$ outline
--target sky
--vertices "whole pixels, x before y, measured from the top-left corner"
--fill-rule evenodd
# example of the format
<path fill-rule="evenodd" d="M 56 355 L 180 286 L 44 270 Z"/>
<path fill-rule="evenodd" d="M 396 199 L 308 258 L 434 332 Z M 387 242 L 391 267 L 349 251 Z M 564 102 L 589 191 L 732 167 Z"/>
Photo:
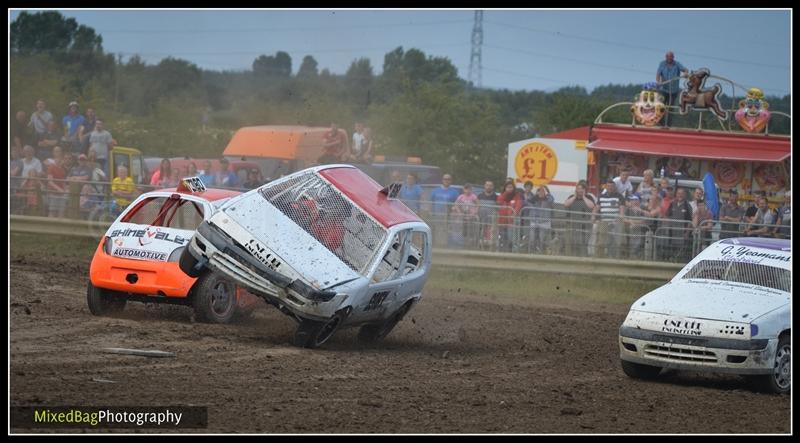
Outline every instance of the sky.
<path fill-rule="evenodd" d="M 738 88 L 760 87 L 768 95 L 790 94 L 792 13 L 787 10 L 568 10 L 483 10 L 481 58 L 481 84 L 484 88 L 552 91 L 564 86 L 580 85 L 589 90 L 605 84 L 641 84 L 655 80 L 655 72 L 667 49 L 675 52 L 675 59 L 690 69 L 709 68 L 712 74 L 734 81 Z M 354 59 L 368 56 L 377 75 L 382 71 L 384 54 L 399 46 L 419 49 L 432 56 L 447 57 L 458 69 L 460 78 L 469 79 L 474 10 L 216 10 L 58 10 L 65 15 L 95 29 L 103 38 L 104 51 L 123 55 L 123 61 L 137 53 L 150 64 L 169 56 L 190 60 L 201 68 L 215 70 L 249 70 L 256 56 L 284 51 L 291 55 L 295 74 L 305 54 L 314 56 L 320 70 L 326 68 L 336 74 L 343 74 Z M 20 10 L 9 10 L 9 24 L 18 16 Z M 730 86 L 723 82 L 723 92 L 730 93 Z"/>

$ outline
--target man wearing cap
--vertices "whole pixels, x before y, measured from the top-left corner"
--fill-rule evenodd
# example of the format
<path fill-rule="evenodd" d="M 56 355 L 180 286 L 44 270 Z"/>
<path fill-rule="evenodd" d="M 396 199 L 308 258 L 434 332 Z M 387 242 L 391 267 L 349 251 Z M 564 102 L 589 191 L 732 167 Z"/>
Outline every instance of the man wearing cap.
<path fill-rule="evenodd" d="M 238 185 L 238 175 L 229 169 L 229 160 L 223 157 L 220 161 L 220 169 L 215 176 L 214 182 L 216 186 L 224 188 L 236 188 Z"/>
<path fill-rule="evenodd" d="M 73 181 L 88 181 L 92 173 L 92 169 L 85 154 L 78 154 L 78 161 L 77 165 L 73 166 L 70 170 L 68 174 L 67 179 Z"/>
<path fill-rule="evenodd" d="M 68 112 L 62 119 L 62 125 L 64 129 L 64 134 L 63 139 L 71 151 L 77 153 L 82 152 L 82 148 L 78 137 L 80 128 L 84 125 L 85 119 L 79 112 L 79 106 L 77 102 L 73 101 L 69 103 Z"/>
<path fill-rule="evenodd" d="M 742 221 L 746 210 L 738 204 L 738 194 L 735 189 L 731 189 L 728 194 L 725 206 L 724 204 L 720 210 L 719 219 L 721 223 L 721 229 L 719 235 L 719 239 L 723 239 L 737 237 L 739 236 Z"/>
<path fill-rule="evenodd" d="M 623 212 L 623 196 L 618 192 L 615 180 L 610 175 L 604 189 L 599 198 L 598 211 L 600 216 L 600 220 L 597 226 L 598 237 L 597 242 L 598 249 L 605 246 L 605 257 L 619 257 L 620 231 L 621 226 L 618 222 Z"/>
<path fill-rule="evenodd" d="M 628 248 L 621 248 L 622 251 L 627 250 L 630 258 L 642 259 L 643 255 L 644 235 L 647 228 L 647 221 L 643 218 L 649 216 L 641 206 L 641 199 L 637 192 L 629 195 L 626 199 L 625 207 L 623 209 L 623 245 L 627 240 Z"/>

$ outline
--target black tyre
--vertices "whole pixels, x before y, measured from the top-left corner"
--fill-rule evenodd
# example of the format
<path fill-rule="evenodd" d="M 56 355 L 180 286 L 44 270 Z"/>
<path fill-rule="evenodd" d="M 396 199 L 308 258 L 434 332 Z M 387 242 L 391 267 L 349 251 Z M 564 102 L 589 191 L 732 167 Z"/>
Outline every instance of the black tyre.
<path fill-rule="evenodd" d="M 87 288 L 87 302 L 90 312 L 94 315 L 99 316 L 117 313 L 123 310 L 126 304 L 126 300 L 112 298 L 108 291 L 94 286 L 90 281 Z"/>
<path fill-rule="evenodd" d="M 197 265 L 198 261 L 192 254 L 189 250 L 189 246 L 187 246 L 182 253 L 179 259 L 179 266 L 182 271 L 187 275 L 191 277 L 196 278 L 200 276 L 204 271 L 204 269 L 199 270 L 195 270 L 195 266 Z"/>
<path fill-rule="evenodd" d="M 758 389 L 764 392 L 779 394 L 788 394 L 791 389 L 791 349 L 790 336 L 787 334 L 780 337 L 774 361 L 774 370 L 772 374 L 753 377 L 754 383 Z"/>
<path fill-rule="evenodd" d="M 651 380 L 657 378 L 663 368 L 660 367 L 647 365 L 621 360 L 621 363 L 623 371 L 626 375 L 632 378 L 647 380 Z"/>
<path fill-rule="evenodd" d="M 236 311 L 235 290 L 235 285 L 224 277 L 216 273 L 207 272 L 200 277 L 195 284 L 193 291 L 193 305 L 196 319 L 202 322 L 215 323 L 229 323 L 234 316 Z"/>
<path fill-rule="evenodd" d="M 413 305 L 413 301 L 409 301 L 394 314 L 390 317 L 381 323 L 364 325 L 360 329 L 357 337 L 359 341 L 366 343 L 370 343 L 379 341 L 386 337 L 403 318 Z"/>
<path fill-rule="evenodd" d="M 293 340 L 294 346 L 306 348 L 316 348 L 322 345 L 330 339 L 338 329 L 342 322 L 344 316 L 337 314 L 327 321 L 317 321 L 305 319 L 301 320 L 294 335 Z"/>

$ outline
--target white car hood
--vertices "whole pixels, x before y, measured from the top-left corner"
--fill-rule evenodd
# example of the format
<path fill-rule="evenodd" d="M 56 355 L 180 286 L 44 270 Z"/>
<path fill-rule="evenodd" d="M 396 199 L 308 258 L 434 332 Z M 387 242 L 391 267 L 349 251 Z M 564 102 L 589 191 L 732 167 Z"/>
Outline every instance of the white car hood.
<path fill-rule="evenodd" d="M 313 286 L 317 288 L 324 288 L 344 282 L 357 279 L 361 276 L 350 268 L 309 234 L 293 222 L 280 211 L 254 192 L 227 205 L 210 220 L 223 229 L 242 245 L 248 244 L 251 239 L 255 240 L 260 247 L 271 252 L 290 268 L 291 273 L 284 269 L 279 271 L 291 278 L 295 278 L 295 273 L 300 275 Z M 220 222 L 227 217 L 241 227 L 246 233 Z"/>
<path fill-rule="evenodd" d="M 784 292 L 747 284 L 698 279 L 685 279 L 665 285 L 643 296 L 631 306 L 632 310 L 685 317 L 748 323 L 764 314 L 789 304 L 791 296 Z"/>

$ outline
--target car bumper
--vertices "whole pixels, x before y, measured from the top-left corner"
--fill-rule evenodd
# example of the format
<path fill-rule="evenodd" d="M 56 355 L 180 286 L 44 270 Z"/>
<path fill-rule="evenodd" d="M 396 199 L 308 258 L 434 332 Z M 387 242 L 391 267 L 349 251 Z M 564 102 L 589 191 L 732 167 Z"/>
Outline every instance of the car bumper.
<path fill-rule="evenodd" d="M 135 294 L 186 298 L 196 279 L 188 276 L 180 270 L 178 263 L 168 262 L 150 262 L 109 256 L 103 249 L 103 241 L 101 241 L 93 257 L 90 268 L 90 280 L 95 287 L 116 291 Z"/>
<path fill-rule="evenodd" d="M 248 290 L 261 296 L 273 305 L 284 307 L 299 317 L 317 320 L 324 320 L 330 318 L 348 296 L 344 294 L 332 294 L 328 300 L 311 299 L 316 291 L 306 286 L 306 291 L 293 290 L 301 282 L 292 280 L 274 271 L 268 269 L 244 251 L 239 252 L 235 242 L 213 227 L 203 225 L 194 236 L 188 247 L 193 256 L 212 270 L 223 274 Z"/>
<path fill-rule="evenodd" d="M 770 374 L 774 371 L 774 357 L 777 346 L 778 339 L 761 339 L 741 340 L 718 338 L 697 338 L 627 327 L 621 327 L 619 337 L 620 358 L 625 361 L 673 369 L 741 374 L 745 375 Z"/>

